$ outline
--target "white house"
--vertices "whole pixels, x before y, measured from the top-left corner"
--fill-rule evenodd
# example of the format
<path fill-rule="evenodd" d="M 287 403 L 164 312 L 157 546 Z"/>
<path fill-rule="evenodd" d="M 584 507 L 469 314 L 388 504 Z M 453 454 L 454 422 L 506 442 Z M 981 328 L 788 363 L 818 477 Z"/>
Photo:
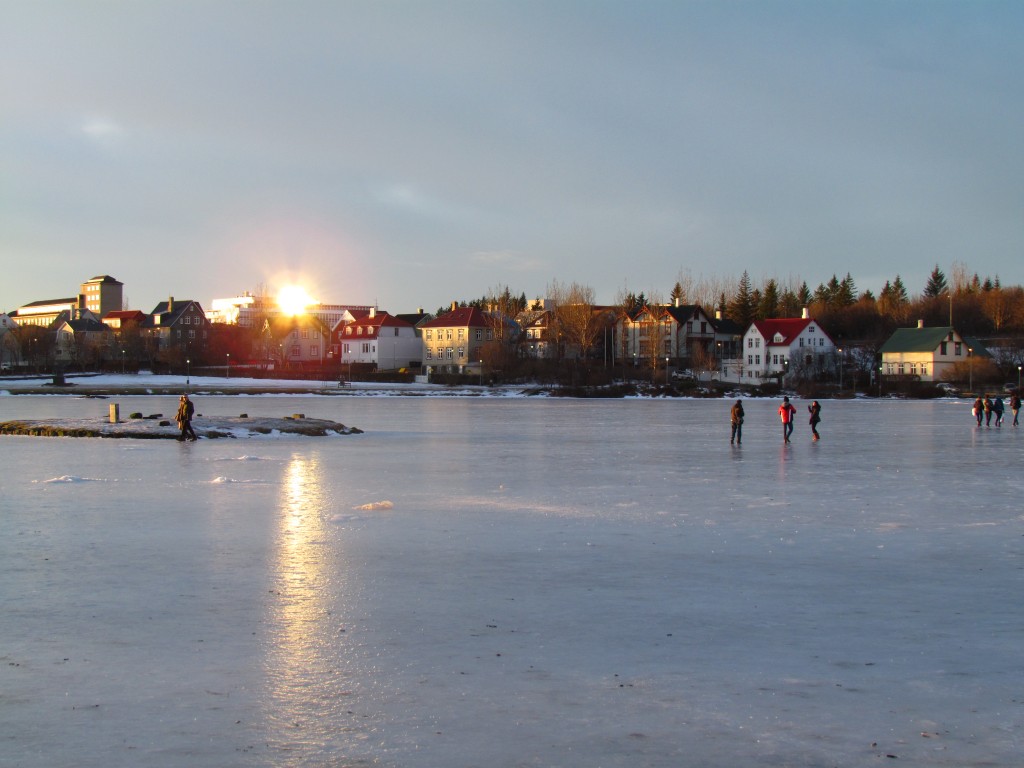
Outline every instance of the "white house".
<path fill-rule="evenodd" d="M 423 344 L 413 325 L 393 315 L 370 308 L 365 315 L 335 328 L 334 339 L 340 351 L 340 364 L 373 365 L 378 370 L 394 370 L 419 366 L 423 353 Z"/>
<path fill-rule="evenodd" d="M 753 322 L 744 334 L 741 353 L 743 357 L 742 382 L 753 384 L 768 379 L 812 378 L 817 374 L 832 368 L 835 362 L 835 343 L 816 321 L 808 317 L 805 309 L 803 318 L 766 319 Z"/>

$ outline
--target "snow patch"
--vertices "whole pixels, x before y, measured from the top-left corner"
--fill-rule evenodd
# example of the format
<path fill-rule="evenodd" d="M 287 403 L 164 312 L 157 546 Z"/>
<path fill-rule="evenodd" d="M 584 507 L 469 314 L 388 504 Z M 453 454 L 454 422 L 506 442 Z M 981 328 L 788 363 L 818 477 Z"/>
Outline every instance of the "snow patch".
<path fill-rule="evenodd" d="M 381 501 L 373 502 L 353 507 L 354 510 L 369 511 L 389 509 L 393 509 L 394 506 L 392 502 L 387 500 L 383 500 Z"/>
<path fill-rule="evenodd" d="M 57 483 L 78 483 L 103 482 L 103 480 L 98 478 L 88 478 L 70 475 L 63 475 L 58 477 L 52 478 L 42 481 L 44 484 Z"/>

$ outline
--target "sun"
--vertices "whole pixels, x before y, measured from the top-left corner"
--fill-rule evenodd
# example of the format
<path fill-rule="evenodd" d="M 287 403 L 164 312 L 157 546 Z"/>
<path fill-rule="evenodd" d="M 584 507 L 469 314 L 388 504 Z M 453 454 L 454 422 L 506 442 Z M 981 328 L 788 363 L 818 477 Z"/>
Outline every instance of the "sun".
<path fill-rule="evenodd" d="M 303 313 L 308 306 L 315 303 L 303 287 L 294 285 L 289 285 L 282 288 L 279 292 L 277 300 L 279 307 L 284 315 L 293 316 Z"/>

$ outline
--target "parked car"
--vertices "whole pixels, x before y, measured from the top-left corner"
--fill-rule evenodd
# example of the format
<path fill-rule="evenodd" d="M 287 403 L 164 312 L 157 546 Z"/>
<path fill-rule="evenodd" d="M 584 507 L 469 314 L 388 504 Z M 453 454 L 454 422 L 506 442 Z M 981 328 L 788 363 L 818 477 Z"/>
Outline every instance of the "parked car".
<path fill-rule="evenodd" d="M 1018 388 L 1017 384 L 1013 382 L 1008 382 L 1003 385 L 1003 391 L 1008 394 L 1015 392 Z"/>
<path fill-rule="evenodd" d="M 956 396 L 959 394 L 959 390 L 953 385 L 947 382 L 937 382 L 935 386 L 942 391 L 945 395 L 950 396 Z"/>

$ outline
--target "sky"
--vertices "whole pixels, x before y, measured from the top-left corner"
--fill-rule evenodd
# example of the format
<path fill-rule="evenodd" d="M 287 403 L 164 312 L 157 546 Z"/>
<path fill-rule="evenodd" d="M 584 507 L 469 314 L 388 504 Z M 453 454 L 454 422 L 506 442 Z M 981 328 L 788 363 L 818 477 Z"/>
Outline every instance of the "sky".
<path fill-rule="evenodd" d="M 80 282 L 105 273 L 119 279 L 130 307 L 147 311 L 171 295 L 201 301 L 301 283 L 319 302 L 376 305 L 395 313 L 434 308 L 502 289 L 539 298 L 553 281 L 591 286 L 597 303 L 611 303 L 627 291 L 665 297 L 680 278 L 733 284 L 746 269 L 756 284 L 768 277 L 817 285 L 850 272 L 859 290 L 875 291 L 898 274 L 914 295 L 937 264 L 948 274 L 955 264 L 1015 286 L 1024 282 L 1024 4 L 1017 2 L 845 2 L 634 0 L 230 1 L 0 0 L 0 310 L 77 293 Z"/>

